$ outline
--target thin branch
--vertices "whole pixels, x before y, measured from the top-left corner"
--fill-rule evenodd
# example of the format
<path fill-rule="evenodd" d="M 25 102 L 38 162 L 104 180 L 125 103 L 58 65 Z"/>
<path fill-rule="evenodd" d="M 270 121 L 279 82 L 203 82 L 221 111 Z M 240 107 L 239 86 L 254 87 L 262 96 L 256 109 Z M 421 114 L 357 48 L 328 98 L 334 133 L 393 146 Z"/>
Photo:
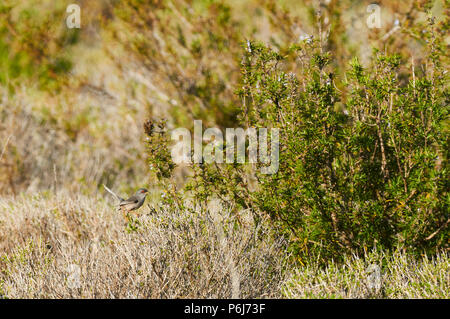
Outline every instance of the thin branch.
<path fill-rule="evenodd" d="M 432 234 L 425 238 L 426 242 L 427 241 L 433 238 L 434 237 L 443 229 L 449 224 L 450 220 L 449 218 L 445 223 L 434 232 Z"/>
<path fill-rule="evenodd" d="M 5 152 L 10 139 L 12 135 L 9 135 L 4 146 L 1 154 L 0 155 L 0 160 L 2 159 L 3 155 Z"/>

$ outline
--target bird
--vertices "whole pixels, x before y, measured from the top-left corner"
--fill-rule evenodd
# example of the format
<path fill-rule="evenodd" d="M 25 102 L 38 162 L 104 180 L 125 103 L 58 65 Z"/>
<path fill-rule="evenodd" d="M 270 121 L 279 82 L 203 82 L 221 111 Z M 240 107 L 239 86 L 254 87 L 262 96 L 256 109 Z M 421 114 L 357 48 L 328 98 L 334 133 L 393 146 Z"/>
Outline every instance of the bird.
<path fill-rule="evenodd" d="M 144 188 L 139 188 L 134 195 L 133 195 L 127 199 L 125 199 L 121 197 L 108 188 L 107 186 L 103 184 L 104 188 L 117 199 L 119 200 L 119 205 L 118 210 L 120 210 L 123 214 L 126 220 L 129 221 L 128 215 L 130 211 L 132 211 L 136 210 L 141 207 L 144 203 L 147 195 L 148 194 L 148 190 Z"/>

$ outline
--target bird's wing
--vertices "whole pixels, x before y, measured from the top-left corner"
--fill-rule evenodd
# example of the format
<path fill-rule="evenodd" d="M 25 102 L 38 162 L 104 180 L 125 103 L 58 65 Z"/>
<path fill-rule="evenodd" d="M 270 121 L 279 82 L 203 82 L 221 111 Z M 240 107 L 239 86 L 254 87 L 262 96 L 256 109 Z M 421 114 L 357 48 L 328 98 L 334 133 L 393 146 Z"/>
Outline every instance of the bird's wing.
<path fill-rule="evenodd" d="M 129 198 L 119 203 L 119 210 L 123 209 L 123 208 L 128 211 L 131 211 L 137 209 L 142 206 L 143 202 L 144 202 L 145 198 L 141 199 L 138 197 L 134 195 Z"/>
<path fill-rule="evenodd" d="M 104 188 L 117 199 L 121 202 L 125 200 L 123 198 L 119 196 L 107 187 L 107 186 L 103 184 Z"/>
<path fill-rule="evenodd" d="M 139 199 L 135 196 L 134 195 L 129 198 L 125 200 L 122 200 L 120 204 L 119 204 L 120 206 L 128 204 L 135 204 L 139 202 Z"/>

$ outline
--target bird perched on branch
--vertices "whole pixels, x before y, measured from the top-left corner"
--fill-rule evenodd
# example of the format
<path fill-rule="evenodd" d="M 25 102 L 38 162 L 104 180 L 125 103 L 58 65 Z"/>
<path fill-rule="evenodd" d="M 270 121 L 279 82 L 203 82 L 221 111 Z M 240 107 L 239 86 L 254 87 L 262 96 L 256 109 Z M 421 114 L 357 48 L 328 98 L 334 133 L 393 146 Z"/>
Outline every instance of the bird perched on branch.
<path fill-rule="evenodd" d="M 120 210 L 123 214 L 127 221 L 129 220 L 128 215 L 130 211 L 132 211 L 136 210 L 142 206 L 145 201 L 148 191 L 147 189 L 143 188 L 138 189 L 136 193 L 132 196 L 127 199 L 125 199 L 121 197 L 108 188 L 107 186 L 103 184 L 104 188 L 117 199 L 119 200 L 119 205 L 118 210 Z"/>

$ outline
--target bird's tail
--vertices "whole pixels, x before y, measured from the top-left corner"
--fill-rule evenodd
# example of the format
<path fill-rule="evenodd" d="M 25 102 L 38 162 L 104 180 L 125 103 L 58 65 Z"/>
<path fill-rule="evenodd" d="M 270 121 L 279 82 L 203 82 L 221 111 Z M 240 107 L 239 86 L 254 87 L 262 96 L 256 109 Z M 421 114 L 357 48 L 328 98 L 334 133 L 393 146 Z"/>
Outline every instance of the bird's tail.
<path fill-rule="evenodd" d="M 121 202 L 122 201 L 124 201 L 124 199 L 115 193 L 111 190 L 105 185 L 103 183 L 103 187 L 111 194 L 117 199 Z"/>

